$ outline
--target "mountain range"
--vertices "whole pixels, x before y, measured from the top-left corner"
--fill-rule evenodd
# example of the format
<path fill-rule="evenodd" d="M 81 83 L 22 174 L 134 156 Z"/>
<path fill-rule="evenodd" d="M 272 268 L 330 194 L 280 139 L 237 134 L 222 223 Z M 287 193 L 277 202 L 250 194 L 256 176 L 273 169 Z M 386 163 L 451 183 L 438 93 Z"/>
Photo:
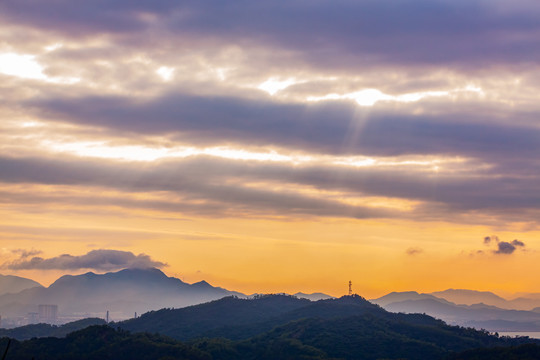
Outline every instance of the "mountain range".
<path fill-rule="evenodd" d="M 52 304 L 57 305 L 59 315 L 68 315 L 74 318 L 81 318 L 94 316 L 103 317 L 108 310 L 112 320 L 119 320 L 133 317 L 135 313 L 141 313 L 162 308 L 183 307 L 213 300 L 232 295 L 243 297 L 244 295 L 240 293 L 213 286 L 204 281 L 192 284 L 185 283 L 179 279 L 167 276 L 161 271 L 157 269 L 126 269 L 121 271 L 102 274 L 88 273 L 74 276 L 70 275 L 63 276 L 47 287 L 39 286 L 25 289 L 16 293 L 5 293 L 0 296 L 0 313 L 6 317 L 22 317 L 32 312 L 36 312 L 39 304 Z"/>
<path fill-rule="evenodd" d="M 12 360 L 35 358 L 74 359 L 143 359 L 228 360 L 233 359 L 258 360 L 273 359 L 308 360 L 363 359 L 367 360 L 386 359 L 434 360 L 453 359 L 462 359 L 461 352 L 468 351 L 467 359 L 494 359 L 503 353 L 509 360 L 515 353 L 528 355 L 532 359 L 540 353 L 539 339 L 499 337 L 487 332 L 448 325 L 427 315 L 391 313 L 357 295 L 314 302 L 288 295 L 269 295 L 246 299 L 227 297 L 207 303 L 179 309 L 166 309 L 149 312 L 138 318 L 107 325 L 93 326 L 71 333 L 62 338 L 35 338 L 22 342 L 13 339 L 8 358 Z M 9 345 L 4 337 L 0 342 L 0 348 L 5 349 Z M 476 357 L 480 348 L 491 357 Z"/>
<path fill-rule="evenodd" d="M 17 293 L 23 290 L 38 287 L 42 287 L 42 285 L 37 282 L 33 280 L 11 275 L 0 275 L 0 296 L 9 293 Z"/>
<path fill-rule="evenodd" d="M 404 292 L 393 292 L 376 299 L 371 299 L 380 305 L 403 300 L 416 300 L 420 297 L 442 300 L 458 305 L 474 305 L 481 304 L 494 306 L 501 309 L 535 311 L 536 308 L 540 308 L 540 294 L 536 293 L 520 293 L 519 297 L 509 300 L 503 298 L 491 292 L 462 289 L 446 289 L 448 290 L 428 293 L 419 293 L 414 291 Z"/>
<path fill-rule="evenodd" d="M 108 310 L 110 320 L 117 321 L 133 317 L 149 311 L 165 308 L 179 308 L 207 302 L 229 296 L 244 298 L 249 297 L 242 293 L 213 286 L 205 281 L 188 284 L 177 278 L 167 276 L 160 269 L 149 268 L 145 269 L 129 269 L 101 274 L 90 272 L 79 275 L 66 275 L 59 278 L 48 287 L 44 287 L 35 281 L 14 276 L 0 276 L 0 314 L 3 318 L 3 325 L 9 325 L 11 319 L 18 319 L 12 326 L 25 325 L 28 321 L 28 313 L 37 313 L 39 304 L 58 305 L 59 323 L 89 317 L 104 317 Z M 298 297 L 312 300 L 327 299 L 333 297 L 320 293 L 309 294 L 297 293 Z"/>
<path fill-rule="evenodd" d="M 505 299 L 491 292 L 460 289 L 448 289 L 444 291 L 434 292 L 429 294 L 452 302 L 456 304 L 471 305 L 482 303 L 483 304 L 495 306 L 503 309 L 516 310 L 531 310 L 540 307 L 540 294 L 536 293 L 521 293 L 520 296 L 510 300 Z"/>
<path fill-rule="evenodd" d="M 88 273 L 80 275 L 64 275 L 48 287 L 44 287 L 35 281 L 13 276 L 0 276 L 0 314 L 2 318 L 3 326 L 19 326 L 29 323 L 28 314 L 36 312 L 39 304 L 53 304 L 58 306 L 59 323 L 90 317 L 104 318 L 108 310 L 109 320 L 118 321 L 131 318 L 149 311 L 153 311 L 165 308 L 181 308 L 231 296 L 242 298 L 256 297 L 261 295 L 247 295 L 211 285 L 205 281 L 189 284 L 173 277 L 169 277 L 159 270 L 151 269 L 129 269 L 103 274 Z M 493 331 L 540 331 L 540 297 L 535 294 L 523 294 L 512 300 L 507 300 L 493 293 L 470 290 L 450 289 L 431 293 L 405 292 L 393 292 L 371 301 L 389 311 L 408 313 L 424 313 L 443 320 L 451 324 L 473 327 Z M 322 293 L 305 294 L 296 292 L 295 297 L 308 301 L 333 299 L 333 297 Z M 10 325 L 10 318 L 14 319 Z"/>
<path fill-rule="evenodd" d="M 492 293 L 469 290 L 458 290 L 450 289 L 445 291 L 426 294 L 412 291 L 408 292 L 393 292 L 377 299 L 370 300 L 391 312 L 416 313 L 424 313 L 443 320 L 447 323 L 492 331 L 540 331 L 540 313 L 536 307 L 539 303 L 538 299 L 520 298 L 513 300 L 506 300 Z M 528 304 L 529 311 L 519 309 L 524 307 Z"/>

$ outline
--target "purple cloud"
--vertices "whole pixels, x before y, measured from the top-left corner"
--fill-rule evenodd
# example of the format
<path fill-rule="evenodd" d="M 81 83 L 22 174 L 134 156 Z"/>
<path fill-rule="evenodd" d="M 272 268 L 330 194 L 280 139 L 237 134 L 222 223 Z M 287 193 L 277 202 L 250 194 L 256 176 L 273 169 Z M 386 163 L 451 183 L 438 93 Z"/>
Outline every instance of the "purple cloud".
<path fill-rule="evenodd" d="M 322 67 L 362 67 L 384 63 L 433 64 L 458 64 L 462 67 L 518 62 L 529 63 L 540 60 L 536 34 L 540 29 L 538 2 L 530 0 L 516 0 L 508 5 L 499 1 L 468 0 L 340 1 L 323 1 L 307 2 L 299 0 L 261 2 L 245 1 L 225 2 L 217 0 L 195 1 L 80 1 L 55 1 L 7 0 L 0 2 L 0 13 L 3 21 L 29 26 L 70 36 L 83 37 L 101 34 L 124 35 L 126 45 L 151 38 L 166 41 L 176 38 L 209 39 L 221 44 L 234 43 L 294 51 L 303 61 Z"/>
<path fill-rule="evenodd" d="M 414 256 L 422 253 L 425 251 L 421 248 L 417 247 L 411 247 L 406 250 L 406 254 L 410 256 Z"/>
<path fill-rule="evenodd" d="M 412 114 L 414 107 L 401 106 L 398 114 L 395 110 L 375 109 L 362 109 L 352 102 L 330 101 L 310 105 L 249 99 L 236 97 L 197 96 L 177 93 L 163 96 L 144 103 L 125 97 L 48 98 L 34 99 L 24 104 L 40 115 L 86 125 L 100 126 L 115 132 L 149 134 L 176 134 L 176 139 L 201 145 L 239 143 L 249 145 L 287 147 L 321 153 L 393 156 L 412 154 L 446 154 L 501 159 L 521 157 L 534 158 L 540 151 L 539 128 L 506 124 L 486 124 L 488 115 L 456 112 L 450 109 L 445 114 L 433 115 L 422 115 Z M 352 137 L 351 132 L 355 126 L 362 129 Z M 509 118 L 516 116 L 514 112 L 499 115 Z"/>
<path fill-rule="evenodd" d="M 498 254 L 502 254 L 507 255 L 511 254 L 519 247 L 524 247 L 525 245 L 524 243 L 518 240 L 514 240 L 511 242 L 504 242 L 502 241 L 497 243 L 498 249 L 493 253 Z"/>
<path fill-rule="evenodd" d="M 27 270 L 31 269 L 48 270 L 68 270 L 91 269 L 107 271 L 128 268 L 146 268 L 155 267 L 160 268 L 168 265 L 164 263 L 153 260 L 146 254 L 142 254 L 136 255 L 131 252 L 115 250 L 100 249 L 91 251 L 84 255 L 77 256 L 66 254 L 51 258 L 33 257 L 30 260 L 25 257 L 21 257 L 21 259 L 2 264 L 2 268 L 13 270 Z"/>

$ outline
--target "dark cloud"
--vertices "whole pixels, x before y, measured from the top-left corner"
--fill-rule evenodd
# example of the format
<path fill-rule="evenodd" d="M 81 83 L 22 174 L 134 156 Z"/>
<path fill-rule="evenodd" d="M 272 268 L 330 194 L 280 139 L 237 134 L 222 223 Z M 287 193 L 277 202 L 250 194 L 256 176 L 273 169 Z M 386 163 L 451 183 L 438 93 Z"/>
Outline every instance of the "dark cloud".
<path fill-rule="evenodd" d="M 417 247 L 411 247 L 406 250 L 406 254 L 410 256 L 414 256 L 422 253 L 425 251 L 421 248 Z"/>
<path fill-rule="evenodd" d="M 498 250 L 494 251 L 494 253 L 499 254 L 511 254 L 515 251 L 516 247 L 510 243 L 506 242 L 500 242 L 496 245 L 498 245 Z"/>
<path fill-rule="evenodd" d="M 113 198 L 94 196 L 89 197 L 70 194 L 66 197 L 17 194 L 0 192 L 3 201 L 22 204 L 57 203 L 63 202 L 104 208 L 108 205 L 119 206 L 130 209 L 137 208 L 153 209 L 170 212 L 186 213 L 210 216 L 223 216 L 300 215 L 329 216 L 365 218 L 398 216 L 399 211 L 361 206 L 349 205 L 335 200 L 304 195 L 293 191 L 276 191 L 270 186 L 257 188 L 245 187 L 237 181 L 226 185 L 227 180 L 243 178 L 241 173 L 234 174 L 235 169 L 242 172 L 242 166 L 238 167 L 234 161 L 206 161 L 202 158 L 176 162 L 169 162 L 156 167 L 152 166 L 142 168 L 135 166 L 100 163 L 63 163 L 54 175 L 48 169 L 46 174 L 35 168 L 24 174 L 9 165 L 12 175 L 17 172 L 24 177 L 41 174 L 45 183 L 112 187 L 125 191 L 143 192 L 148 191 L 169 191 L 173 194 L 167 199 L 144 200 L 121 196 Z M 253 174 L 263 181 L 264 172 L 259 174 L 255 170 Z M 76 167 L 70 171 L 71 165 Z"/>
<path fill-rule="evenodd" d="M 535 158 L 540 151 L 540 130 L 536 127 L 518 126 L 511 124 L 489 123 L 490 114 L 460 113 L 448 108 L 443 114 L 429 115 L 414 114 L 416 107 L 412 105 L 399 105 L 388 111 L 383 108 L 359 108 L 354 102 L 328 101 L 311 104 L 286 103 L 235 97 L 211 97 L 182 94 L 169 94 L 146 102 L 125 97 L 48 98 L 36 99 L 25 103 L 38 115 L 91 126 L 100 126 L 113 132 L 148 134 L 174 134 L 178 140 L 199 145 L 223 145 L 233 143 L 246 145 L 286 147 L 304 151 L 332 154 L 353 154 L 391 156 L 413 154 L 442 154 L 468 156 L 492 159 L 516 157 Z M 514 112 L 505 114 L 508 119 L 516 115 Z"/>
<path fill-rule="evenodd" d="M 31 269 L 48 270 L 65 270 L 94 269 L 100 271 L 116 270 L 126 268 L 146 268 L 155 267 L 160 268 L 168 265 L 164 263 L 153 260 L 147 255 L 143 254 L 136 255 L 131 252 L 114 250 L 101 249 L 99 250 L 93 250 L 84 255 L 77 256 L 66 254 L 51 258 L 33 257 L 30 260 L 23 256 L 21 259 L 3 264 L 2 268 L 13 270 L 27 270 Z"/>
<path fill-rule="evenodd" d="M 494 236 L 488 236 L 484 237 L 484 244 L 486 245 L 490 245 L 492 241 L 498 243 L 499 243 L 500 240 L 499 239 L 497 236 L 493 235 Z"/>
<path fill-rule="evenodd" d="M 252 62 L 231 76 L 248 77 L 293 74 L 287 64 L 292 58 L 295 67 L 311 77 L 316 77 L 306 62 L 325 67 L 323 74 L 361 80 L 343 85 L 333 80 L 337 94 L 366 87 L 363 73 L 370 72 L 372 86 L 382 90 L 391 83 L 400 91 L 462 88 L 465 75 L 451 66 L 483 68 L 491 64 L 537 63 L 538 4 L 520 0 L 509 5 L 481 0 L 463 1 L 315 1 L 238 2 L 130 1 L 0 1 L 0 18 L 10 27 L 32 28 L 32 42 L 43 48 L 36 29 L 50 42 L 70 37 L 99 36 L 100 41 L 81 42 L 38 56 L 46 72 L 62 74 L 65 69 L 93 69 L 80 78 L 110 84 L 117 82 L 148 96 L 82 96 L 95 90 L 82 90 L 84 85 L 27 84 L 22 94 L 32 94 L 31 101 L 23 101 L 10 87 L 3 90 L 14 113 L 34 111 L 23 115 L 93 126 L 93 137 L 123 136 L 133 142 L 145 135 L 163 135 L 172 143 L 213 146 L 259 147 L 329 155 L 405 156 L 443 156 L 468 159 L 462 171 L 434 172 L 393 167 L 354 169 L 334 166 L 274 164 L 195 158 L 141 167 L 92 162 L 0 159 L 3 182 L 25 181 L 49 184 L 93 185 L 138 191 L 173 191 L 183 199 L 163 201 L 115 199 L 120 206 L 143 206 L 170 211 L 213 214 L 262 212 L 365 217 L 407 216 L 405 212 L 374 209 L 367 206 L 354 206 L 290 191 L 242 186 L 243 181 L 269 181 L 281 184 L 303 185 L 319 190 L 342 191 L 351 196 L 384 196 L 419 201 L 413 212 L 422 218 L 476 215 L 514 221 L 518 212 L 508 213 L 505 209 L 519 210 L 525 221 L 538 219 L 540 159 L 540 129 L 536 126 L 537 110 L 483 102 L 448 99 L 427 99 L 415 104 L 380 103 L 373 108 L 361 108 L 351 101 L 328 101 L 305 104 L 272 100 L 253 90 L 224 89 L 203 91 L 179 80 L 183 88 L 175 87 L 174 81 L 156 91 L 152 82 L 157 64 L 178 66 L 177 73 L 190 72 L 192 64 L 183 68 L 184 56 L 209 59 L 208 66 L 217 65 L 211 55 L 232 45 L 245 51 L 233 68 L 244 61 Z M 527 78 L 528 65 L 516 73 L 505 67 L 507 79 Z M 150 53 L 156 62 L 147 67 L 132 59 L 145 58 Z M 382 71 L 369 72 L 366 64 L 379 64 Z M 488 79 L 497 98 L 500 85 Z M 268 54 L 272 54 L 282 62 L 269 64 Z M 360 73 L 347 72 L 349 66 L 358 67 Z M 313 84 L 305 83 L 297 85 L 313 90 Z M 414 69 L 414 64 L 434 64 Z M 327 85 L 318 85 L 323 96 Z M 106 202 L 98 197 L 88 203 Z M 488 71 L 479 76 L 481 80 L 490 75 Z M 487 102 L 493 96 L 486 88 Z M 381 82 L 380 73 L 390 74 Z M 229 96 L 204 95 L 216 92 Z"/>
<path fill-rule="evenodd" d="M 497 247 L 498 245 L 498 249 L 493 252 L 496 254 L 504 254 L 508 255 L 513 253 L 518 247 L 524 247 L 525 245 L 524 243 L 518 240 L 514 240 L 511 242 L 506 242 L 502 241 L 498 242 Z"/>
<path fill-rule="evenodd" d="M 516 239 L 512 241 L 511 244 L 516 247 L 524 247 L 525 245 L 524 243 Z"/>
<path fill-rule="evenodd" d="M 484 237 L 484 242 L 483 240 L 484 245 L 491 246 L 492 243 L 497 249 L 490 251 L 494 254 L 505 255 L 509 255 L 514 253 L 517 249 L 521 247 L 525 247 L 525 243 L 516 239 L 511 242 L 502 241 L 495 235 L 491 235 L 493 236 L 488 236 Z M 479 255 L 484 254 L 484 251 L 479 250 L 475 253 Z"/>
<path fill-rule="evenodd" d="M 444 64 L 458 63 L 464 66 L 472 66 L 519 62 L 526 63 L 537 62 L 540 58 L 536 35 L 540 28 L 538 3 L 531 0 L 518 0 L 509 5 L 499 1 L 471 0 L 455 0 L 433 1 L 429 0 L 377 1 L 311 1 L 296 0 L 264 2 L 243 1 L 225 2 L 217 0 L 197 1 L 97 1 L 10 0 L 0 2 L 0 13 L 4 22 L 19 23 L 68 36 L 82 37 L 101 34 L 124 35 L 126 44 L 151 35 L 155 41 L 169 41 L 173 36 L 188 39 L 211 39 L 221 44 L 228 43 L 265 46 L 291 51 L 305 61 L 321 66 L 362 66 L 381 63 Z"/>
<path fill-rule="evenodd" d="M 4 19 L 29 25 L 33 23 L 37 27 L 64 32 L 73 36 L 83 36 L 98 32 L 99 33 L 135 32 L 145 29 L 144 22 L 136 15 L 153 9 L 139 2 L 118 1 L 113 3 L 105 1 L 96 1 L 89 3 L 82 1 L 71 1 L 58 0 L 39 2 L 28 0 L 21 1 L 3 1 L 0 5 Z M 157 1 L 153 10 L 159 10 L 159 6 Z M 40 18 L 39 13 L 43 14 Z"/>
<path fill-rule="evenodd" d="M 474 163 L 469 165 L 470 169 L 461 176 L 440 177 L 405 168 L 393 167 L 359 168 L 325 165 L 298 166 L 284 163 L 263 163 L 256 161 L 239 161 L 200 156 L 141 166 L 137 164 L 75 159 L 63 161 L 39 158 L 14 159 L 0 157 L 0 167 L 5 170 L 0 175 L 0 181 L 65 185 L 98 186 L 136 192 L 159 191 L 169 191 L 176 194 L 166 201 L 154 200 L 135 201 L 129 198 L 118 198 L 113 201 L 119 206 L 144 206 L 168 211 L 219 214 L 224 212 L 240 214 L 271 213 L 305 214 L 322 216 L 369 217 L 405 217 L 415 215 L 424 219 L 454 217 L 456 213 L 481 213 L 494 215 L 506 221 L 524 221 L 528 219 L 537 219 L 536 207 L 540 198 L 532 194 L 540 194 L 538 182 L 533 178 L 518 179 L 513 176 L 492 176 L 490 172 L 478 173 Z M 422 201 L 412 212 L 351 205 L 328 198 L 303 194 L 293 190 L 295 186 L 306 186 L 324 191 L 339 191 L 351 197 L 380 196 Z M 32 198 L 33 195 L 2 193 L 3 201 L 24 202 L 48 201 L 54 203 L 60 201 L 58 197 L 44 194 L 44 198 Z M 97 206 L 110 199 L 97 197 L 81 199 L 75 197 L 68 202 L 76 201 Z M 243 186 L 247 182 L 270 182 L 269 185 L 258 187 Z M 521 219 L 513 219 L 508 213 L 508 209 L 519 210 Z M 287 190 L 287 185 L 293 185 L 292 190 Z"/>
<path fill-rule="evenodd" d="M 42 253 L 42 251 L 33 249 L 29 250 L 23 249 L 16 249 L 11 251 L 14 254 L 18 255 L 21 259 L 25 259 L 31 256 L 33 256 L 38 255 Z"/>

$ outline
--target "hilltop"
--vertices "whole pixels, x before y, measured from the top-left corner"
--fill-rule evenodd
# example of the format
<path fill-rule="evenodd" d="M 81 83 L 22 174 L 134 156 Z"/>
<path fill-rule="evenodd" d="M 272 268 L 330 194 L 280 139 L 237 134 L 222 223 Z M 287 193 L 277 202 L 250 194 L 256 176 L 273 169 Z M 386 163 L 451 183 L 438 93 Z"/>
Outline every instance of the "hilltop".
<path fill-rule="evenodd" d="M 301 359 L 307 360 L 354 359 L 374 360 L 379 359 L 442 360 L 447 358 L 460 359 L 458 352 L 469 351 L 467 356 L 472 359 L 470 351 L 481 348 L 490 349 L 487 354 L 539 353 L 538 341 L 525 338 L 511 338 L 495 336 L 483 331 L 448 325 L 427 315 L 390 313 L 358 296 L 346 296 L 338 299 L 320 300 L 315 302 L 286 295 L 267 295 L 249 299 L 230 297 L 182 309 L 164 309 L 148 313 L 137 319 L 115 323 L 110 326 L 93 326 L 72 333 L 63 338 L 44 338 L 12 343 L 9 360 L 36 358 L 76 359 L 152 359 L 219 360 L 242 359 L 248 360 Z M 0 346 L 7 346 L 7 339 L 1 339 Z M 526 347 L 508 348 L 523 344 L 530 344 Z"/>

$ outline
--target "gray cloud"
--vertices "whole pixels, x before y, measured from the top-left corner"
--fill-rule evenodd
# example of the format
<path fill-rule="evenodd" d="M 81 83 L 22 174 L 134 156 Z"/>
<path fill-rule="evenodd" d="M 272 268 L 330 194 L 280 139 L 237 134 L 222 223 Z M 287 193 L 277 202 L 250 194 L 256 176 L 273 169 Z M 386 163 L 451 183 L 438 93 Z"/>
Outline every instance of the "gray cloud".
<path fill-rule="evenodd" d="M 253 161 L 239 161 L 200 156 L 146 165 L 142 167 L 137 164 L 75 159 L 63 161 L 39 158 L 14 159 L 0 157 L 0 165 L 5 171 L 0 174 L 0 181 L 89 186 L 101 186 L 129 191 L 170 191 L 176 195 L 166 201 L 160 200 L 135 201 L 128 198 L 116 198 L 113 203 L 127 207 L 138 206 L 161 209 L 167 211 L 214 215 L 233 214 L 246 216 L 264 213 L 280 213 L 325 216 L 366 217 L 396 217 L 401 218 L 416 215 L 418 219 L 447 219 L 455 217 L 457 213 L 489 214 L 497 217 L 498 221 L 536 221 L 538 217 L 536 205 L 540 200 L 535 194 L 540 194 L 539 184 L 534 177 L 517 178 L 513 175 L 506 176 L 492 176 L 491 171 L 479 171 L 473 162 L 462 175 L 451 172 L 452 176 L 426 175 L 425 171 L 413 171 L 409 168 L 391 167 L 363 168 L 352 168 L 324 165 L 296 166 L 288 164 L 272 164 Z M 350 205 L 327 198 L 308 195 L 285 189 L 274 189 L 272 185 L 257 187 L 245 187 L 244 182 L 262 182 L 283 186 L 287 184 L 305 186 L 322 190 L 340 191 L 352 197 L 382 196 L 422 201 L 420 205 L 410 212 Z M 4 193 L 4 201 L 23 202 L 48 201 L 80 201 L 76 198 L 59 200 L 56 196 L 40 198 L 18 194 Z M 80 199 L 81 203 L 98 206 L 112 199 L 94 198 Z M 509 209 L 519 210 L 520 216 L 515 218 L 508 214 Z"/>
<path fill-rule="evenodd" d="M 511 254 L 515 251 L 516 247 L 510 243 L 506 242 L 500 242 L 496 245 L 498 246 L 498 250 L 494 251 L 494 253 L 499 254 Z"/>
<path fill-rule="evenodd" d="M 202 92 L 206 79 L 194 89 L 195 78 L 156 87 L 155 67 L 162 65 L 178 66 L 177 74 L 190 73 L 190 66 L 182 68 L 185 55 L 193 54 L 207 73 L 235 58 L 234 65 L 254 61 L 240 70 L 232 70 L 233 76 L 248 78 L 307 73 L 314 82 L 325 83 L 323 74 L 354 79 L 344 85 L 332 80 L 338 92 L 356 91 L 369 84 L 382 90 L 392 82 L 398 91 L 448 89 L 466 84 L 468 67 L 487 69 L 480 77 L 490 83 L 489 65 L 502 65 L 509 79 L 526 78 L 539 55 L 536 36 L 540 6 L 533 1 L 517 0 L 510 5 L 482 0 L 462 1 L 316 1 L 238 2 L 130 1 L 47 1 L 0 1 L 0 16 L 8 34 L 21 37 L 17 27 L 28 29 L 34 45 L 41 49 L 46 42 L 67 40 L 64 47 L 37 56 L 49 74 L 62 74 L 63 69 L 91 69 L 82 76 L 81 84 L 63 85 L 9 79 L 1 90 L 11 116 L 57 120 L 94 127 L 92 138 L 106 139 L 113 134 L 126 139 L 139 139 L 144 135 L 162 135 L 172 143 L 204 146 L 235 145 L 239 147 L 261 147 L 329 155 L 409 156 L 423 155 L 467 158 L 462 171 L 433 172 L 399 167 L 354 169 L 323 165 L 302 166 L 221 160 L 200 157 L 139 167 L 125 164 L 68 159 L 61 161 L 40 158 L 0 159 L 2 181 L 101 186 L 129 191 L 169 191 L 178 196 L 170 200 L 85 199 L 89 204 L 108 203 L 201 214 L 221 214 L 288 213 L 320 216 L 401 217 L 416 215 L 423 219 L 476 215 L 514 221 L 518 210 L 525 221 L 538 222 L 540 133 L 536 108 L 496 104 L 489 92 L 480 101 L 429 99 L 413 104 L 380 103 L 372 108 L 360 108 L 351 101 L 329 101 L 305 104 L 285 100 L 273 101 L 260 92 L 232 87 L 225 81 L 222 88 L 210 81 L 210 90 Z M 348 196 L 384 196 L 421 202 L 410 212 L 376 209 L 282 189 L 245 187 L 243 181 L 267 181 L 282 185 L 304 186 L 323 191 L 342 191 Z M 110 96 L 109 85 L 118 85 L 134 96 Z M 38 201 L 20 194 L 4 194 L 5 198 L 25 202 Z M 33 151 L 19 152 L 15 145 L 4 153 L 26 156 Z M 320 80 L 309 64 L 325 69 Z M 42 195 L 40 201 L 59 202 L 58 197 Z M 97 83 L 93 91 L 85 87 L 86 78 Z M 225 59 L 221 64 L 211 56 L 218 53 Z M 76 37 L 78 46 L 72 46 L 68 38 Z M 220 53 L 231 46 L 239 52 Z M 312 82 L 295 85 L 312 89 Z M 267 55 L 273 53 L 278 62 L 266 59 Z M 329 87 L 319 84 L 322 95 Z M 390 74 L 381 82 L 379 73 Z M 375 63 L 379 71 L 367 71 Z"/>
<path fill-rule="evenodd" d="M 417 247 L 411 247 L 406 250 L 406 254 L 410 256 L 414 256 L 422 253 L 425 251 L 421 248 Z"/>
<path fill-rule="evenodd" d="M 15 249 L 11 251 L 14 254 L 18 255 L 21 259 L 25 259 L 29 257 L 41 254 L 42 252 L 41 250 L 37 250 L 33 249 L 29 250 L 23 249 Z"/>
<path fill-rule="evenodd" d="M 38 167 L 30 166 L 28 173 L 18 166 L 12 167 L 5 163 L 13 175 L 18 172 L 22 177 L 38 175 L 44 183 L 111 187 L 126 191 L 142 192 L 149 191 L 168 191 L 172 193 L 167 199 L 143 200 L 122 196 L 113 198 L 94 196 L 90 197 L 70 195 L 66 197 L 17 194 L 0 192 L 4 201 L 16 204 L 49 203 L 63 203 L 81 204 L 87 207 L 113 205 L 128 208 L 139 208 L 154 209 L 163 211 L 211 216 L 235 216 L 294 215 L 330 216 L 363 218 L 399 216 L 397 211 L 350 205 L 330 199 L 304 195 L 291 191 L 275 191 L 272 186 L 262 187 L 245 187 L 237 181 L 227 185 L 228 180 L 235 179 L 250 180 L 248 170 L 252 173 L 251 179 L 264 180 L 265 172 L 259 173 L 256 166 L 252 169 L 247 169 L 234 161 L 209 159 L 203 157 L 142 168 L 138 166 L 111 164 L 100 162 L 82 163 L 78 161 L 73 163 L 59 162 L 55 176 L 51 171 L 41 172 Z M 39 161 L 40 165 L 57 167 L 52 163 Z M 286 172 L 287 167 L 280 170 Z"/>
<path fill-rule="evenodd" d="M 524 247 L 525 245 L 524 243 L 516 239 L 511 242 L 507 242 L 501 241 L 497 243 L 498 249 L 494 251 L 492 251 L 496 254 L 503 254 L 507 255 L 511 254 L 519 247 Z"/>
<path fill-rule="evenodd" d="M 538 20 L 540 11 L 538 3 L 532 0 L 517 0 L 508 5 L 503 2 L 479 0 L 452 0 L 436 1 L 424 0 L 386 1 L 320 1 L 307 3 L 302 0 L 262 2 L 237 1 L 233 3 L 214 0 L 192 2 L 186 1 L 156 1 L 152 2 L 132 1 L 51 1 L 9 0 L 0 2 L 0 13 L 4 22 L 18 23 L 66 36 L 81 38 L 100 34 L 123 35 L 125 44 L 137 43 L 151 37 L 155 42 L 168 41 L 174 36 L 189 38 L 212 40 L 218 43 L 230 43 L 267 46 L 294 52 L 303 60 L 321 67 L 361 67 L 370 64 L 392 63 L 427 64 L 457 64 L 463 67 L 518 62 L 526 63 L 537 62 L 540 58 L 536 35 L 540 27 Z"/>
<path fill-rule="evenodd" d="M 511 243 L 513 246 L 520 247 L 524 247 L 525 245 L 524 243 L 516 239 L 511 242 Z"/>
<path fill-rule="evenodd" d="M 37 57 L 49 74 L 62 74 L 66 68 L 97 85 L 119 83 L 119 88 L 138 89 L 135 96 L 94 95 L 84 84 L 57 85 L 6 79 L 4 106 L 17 114 L 92 126 L 98 137 L 106 138 L 112 134 L 132 139 L 145 135 L 163 135 L 173 143 L 213 146 L 264 147 L 318 154 L 387 156 L 438 155 L 468 158 L 464 171 L 437 174 L 398 168 L 347 169 L 328 166 L 294 166 L 197 158 L 152 165 L 142 168 L 81 160 L 64 162 L 33 159 L 0 159 L 5 170 L 0 176 L 6 182 L 26 181 L 49 184 L 95 185 L 137 191 L 173 191 L 183 199 L 159 201 L 114 200 L 116 204 L 202 214 L 294 213 L 321 216 L 390 217 L 418 216 L 425 219 L 478 215 L 514 222 L 519 216 L 504 209 L 520 210 L 524 220 L 538 223 L 540 130 L 536 125 L 537 112 L 534 107 L 522 108 L 490 103 L 491 95 L 479 102 L 459 100 L 460 107 L 446 99 L 431 99 L 412 104 L 380 103 L 372 108 L 361 108 L 349 101 L 328 101 L 306 104 L 272 100 L 261 93 L 216 85 L 198 82 L 184 74 L 190 81 L 156 87 L 155 65 L 178 66 L 177 74 L 190 73 L 191 65 L 181 68 L 188 57 L 209 59 L 204 68 L 226 64 L 230 56 L 224 49 L 245 45 L 238 56 L 233 51 L 234 65 L 247 63 L 231 75 L 248 78 L 307 73 L 317 74 L 308 64 L 324 69 L 323 74 L 354 79 L 352 83 L 333 82 L 337 92 L 355 91 L 368 85 L 382 89 L 393 84 L 395 91 L 450 89 L 464 84 L 469 67 L 488 69 L 490 64 L 503 66 L 509 79 L 520 78 L 530 82 L 529 71 L 538 58 L 535 33 L 538 27 L 539 5 L 530 1 L 520 0 L 508 5 L 480 0 L 466 1 L 324 1 L 307 4 L 302 1 L 262 3 L 242 1 L 237 3 L 164 1 L 153 2 L 125 1 L 110 2 L 30 1 L 1 1 L 0 14 L 10 35 L 19 36 L 14 27 L 25 27 L 35 47 L 41 49 L 45 43 L 76 37 L 80 46 L 71 46 L 68 39 L 64 47 Z M 247 188 L 240 184 L 245 180 L 309 186 L 321 190 L 338 190 L 353 196 L 386 196 L 423 202 L 409 213 L 348 205 L 329 199 L 268 188 Z M 155 62 L 150 65 L 132 60 L 150 55 Z M 223 64 L 213 63 L 215 53 L 223 56 Z M 109 201 L 105 199 L 88 199 L 88 204 Z M 328 90 L 327 84 L 319 85 L 321 95 Z M 313 90 L 313 83 L 296 84 Z M 24 47 L 25 40 L 10 42 Z M 96 35 L 102 40 L 85 42 Z M 375 63 L 379 71 L 367 71 Z M 7 153 L 25 156 L 15 149 Z M 380 73 L 390 74 L 381 82 Z M 26 102 L 23 94 L 33 94 Z"/>
<path fill-rule="evenodd" d="M 486 245 L 490 245 L 492 241 L 498 243 L 500 242 L 499 238 L 497 236 L 493 235 L 494 236 L 488 236 L 484 237 L 484 244 Z"/>
<path fill-rule="evenodd" d="M 518 126 L 511 123 L 487 123 L 492 114 L 460 113 L 439 104 L 432 104 L 438 113 L 430 115 L 414 114 L 416 107 L 412 105 L 399 105 L 390 110 L 382 108 L 359 108 L 355 103 L 342 101 L 329 101 L 312 104 L 286 103 L 235 97 L 198 96 L 175 93 L 144 102 L 124 97 L 46 98 L 36 99 L 26 102 L 27 106 L 34 109 L 37 115 L 87 125 L 100 126 L 115 132 L 147 134 L 175 134 L 178 140 L 199 145 L 239 143 L 244 145 L 277 146 L 319 153 L 377 155 L 392 156 L 410 154 L 438 154 L 459 155 L 493 159 L 516 157 L 535 158 L 540 151 L 540 129 L 532 126 Z M 517 115 L 514 111 L 498 114 L 509 120 Z"/>
<path fill-rule="evenodd" d="M 519 240 L 515 239 L 510 242 L 505 241 L 501 241 L 498 236 L 494 235 L 490 236 L 485 236 L 483 240 L 484 245 L 491 247 L 493 246 L 497 249 L 493 250 L 490 250 L 490 253 L 498 255 L 510 255 L 514 253 L 517 249 L 525 247 L 525 243 Z M 470 253 L 471 256 L 478 255 L 484 255 L 488 251 L 478 250 Z"/>
<path fill-rule="evenodd" d="M 67 270 L 90 269 L 101 270 L 106 271 L 127 268 L 144 268 L 155 267 L 160 268 L 168 265 L 164 263 L 153 260 L 147 255 L 143 254 L 136 255 L 131 252 L 105 249 L 93 250 L 84 255 L 77 256 L 66 254 L 51 258 L 33 257 L 30 260 L 23 256 L 21 259 L 3 264 L 2 268 L 13 270 L 27 270 L 31 269 L 48 270 Z"/>

